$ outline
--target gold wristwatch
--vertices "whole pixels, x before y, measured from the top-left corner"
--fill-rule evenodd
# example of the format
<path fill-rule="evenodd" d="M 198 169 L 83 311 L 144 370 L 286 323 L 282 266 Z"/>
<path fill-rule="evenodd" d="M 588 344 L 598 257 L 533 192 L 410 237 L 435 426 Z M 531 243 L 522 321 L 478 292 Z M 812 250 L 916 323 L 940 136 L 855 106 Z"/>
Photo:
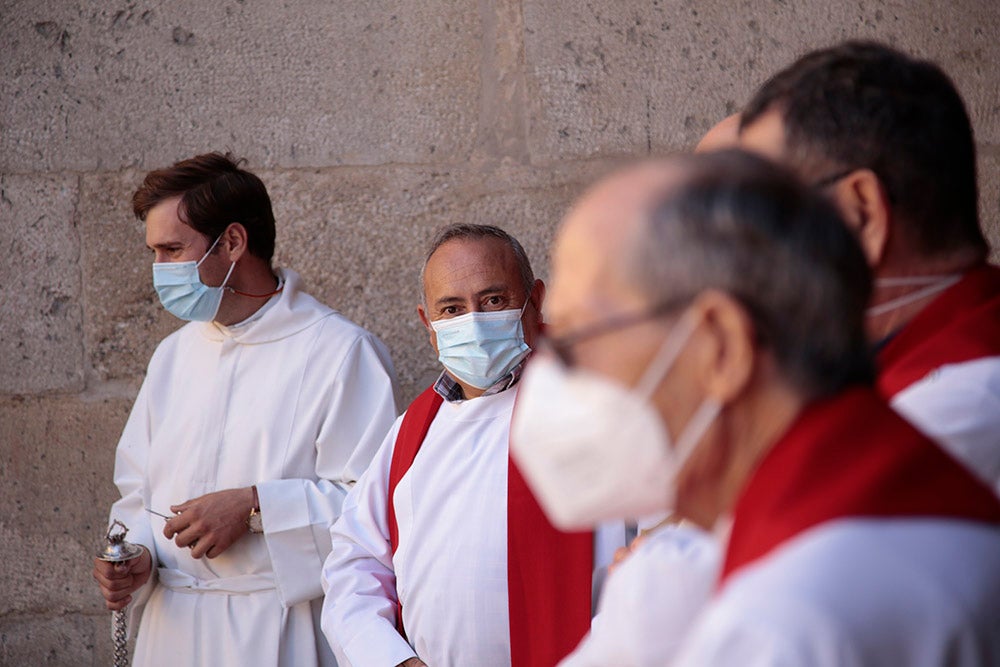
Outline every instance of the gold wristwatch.
<path fill-rule="evenodd" d="M 248 530 L 251 534 L 261 534 L 264 532 L 263 528 L 258 496 L 256 485 L 252 486 L 253 498 L 253 506 L 247 519 L 246 518 L 246 523 Z"/>

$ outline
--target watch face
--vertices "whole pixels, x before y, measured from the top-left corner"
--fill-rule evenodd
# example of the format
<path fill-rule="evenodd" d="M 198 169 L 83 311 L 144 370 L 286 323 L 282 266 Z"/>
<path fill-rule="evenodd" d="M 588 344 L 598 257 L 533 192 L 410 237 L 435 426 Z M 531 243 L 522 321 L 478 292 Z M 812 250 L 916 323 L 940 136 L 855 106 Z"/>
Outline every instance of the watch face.
<path fill-rule="evenodd" d="M 248 518 L 247 523 L 250 533 L 262 533 L 263 529 L 261 515 L 259 512 L 253 512 Z"/>

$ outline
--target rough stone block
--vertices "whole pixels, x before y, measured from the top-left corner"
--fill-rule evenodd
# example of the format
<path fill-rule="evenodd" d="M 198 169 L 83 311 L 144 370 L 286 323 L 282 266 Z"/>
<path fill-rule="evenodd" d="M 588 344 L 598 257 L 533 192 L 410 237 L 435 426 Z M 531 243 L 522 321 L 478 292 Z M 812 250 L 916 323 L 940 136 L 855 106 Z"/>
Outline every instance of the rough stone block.
<path fill-rule="evenodd" d="M 981 155 L 978 166 L 979 174 L 980 219 L 983 229 L 992 248 L 991 260 L 995 263 L 1000 263 L 1000 149 L 994 148 L 991 153 Z"/>
<path fill-rule="evenodd" d="M 96 617 L 80 614 L 56 616 L 4 616 L 0 621 L 0 665 L 40 665 L 66 667 L 76 667 L 111 664 L 109 616 L 103 616 L 99 621 Z"/>
<path fill-rule="evenodd" d="M 24 175 L 0 174 L 0 247 L 4 258 L 0 265 L 0 393 L 34 393 L 55 390 L 70 391 L 82 388 L 84 375 L 81 333 L 83 312 L 80 299 L 79 241 L 73 213 L 77 195 L 77 177 L 62 175 Z"/>
<path fill-rule="evenodd" d="M 122 379 L 132 379 L 142 376 L 154 349 L 161 339 L 184 324 L 163 309 L 152 286 L 152 255 L 145 246 L 145 228 L 143 222 L 135 220 L 131 210 L 131 195 L 142 180 L 144 174 L 135 170 L 118 173 L 85 174 L 81 178 L 78 210 L 82 250 L 83 293 L 87 316 L 84 326 L 84 339 L 90 379 L 97 382 Z"/>
<path fill-rule="evenodd" d="M 106 529 L 107 511 L 118 495 L 112 477 L 115 447 L 132 401 L 127 399 L 86 399 L 57 396 L 32 398 L 12 397 L 0 401 L 0 506 L 7 508 L 0 520 L 0 560 L 6 564 L 0 570 L 0 607 L 8 614 L 46 614 L 101 610 L 103 605 L 90 574 L 91 560 Z M 34 558 L 24 558 L 24 553 L 35 553 Z"/>
<path fill-rule="evenodd" d="M 526 0 L 523 7 L 530 125 L 530 152 L 534 163 L 601 154 L 638 154 L 690 147 L 719 119 L 739 109 L 757 86 L 804 51 L 851 38 L 875 38 L 940 62 L 965 96 L 980 140 L 995 143 L 1000 134 L 1000 105 L 996 100 L 995 62 L 1000 61 L 1000 8 L 994 3 L 966 0 L 943 4 L 890 2 L 832 3 L 811 0 L 799 3 L 742 1 L 737 3 L 676 0 L 649 3 L 643 0 L 608 3 L 566 3 L 555 0 Z"/>
<path fill-rule="evenodd" d="M 231 148 L 259 165 L 294 166 L 463 160 L 474 146 L 479 108 L 480 15 L 477 3 L 343 0 L 338 2 L 248 3 L 236 0 L 205 4 L 191 0 L 179 2 L 65 3 L 16 1 L 5 3 L 0 42 L 5 45 L 0 67 L 0 170 L 27 171 L 113 169 L 130 166 L 153 168 L 205 150 Z"/>

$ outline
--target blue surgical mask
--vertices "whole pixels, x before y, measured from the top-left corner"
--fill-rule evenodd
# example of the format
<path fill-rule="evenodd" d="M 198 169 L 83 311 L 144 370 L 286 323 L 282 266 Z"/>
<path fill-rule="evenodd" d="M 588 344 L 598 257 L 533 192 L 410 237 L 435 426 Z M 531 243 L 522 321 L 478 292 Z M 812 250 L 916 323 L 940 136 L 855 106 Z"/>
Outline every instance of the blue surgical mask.
<path fill-rule="evenodd" d="M 221 234 L 199 261 L 173 262 L 153 262 L 153 283 L 162 304 L 166 310 L 180 319 L 188 321 L 210 321 L 215 318 L 222 299 L 224 288 L 235 266 L 233 262 L 221 286 L 215 287 L 206 286 L 201 280 L 198 268 L 211 252 L 221 239 Z"/>
<path fill-rule="evenodd" d="M 476 388 L 487 389 L 509 373 L 531 350 L 525 342 L 521 320 L 524 310 L 523 308 L 489 312 L 472 312 L 458 317 L 433 321 L 431 325 L 436 334 L 439 360 L 446 369 L 457 378 Z"/>

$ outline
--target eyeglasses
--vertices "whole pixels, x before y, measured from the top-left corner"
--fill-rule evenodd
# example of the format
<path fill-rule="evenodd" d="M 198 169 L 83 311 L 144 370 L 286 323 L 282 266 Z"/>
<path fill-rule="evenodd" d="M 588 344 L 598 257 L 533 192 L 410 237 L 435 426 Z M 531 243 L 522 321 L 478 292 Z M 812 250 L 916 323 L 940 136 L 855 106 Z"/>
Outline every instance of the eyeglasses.
<path fill-rule="evenodd" d="M 636 325 L 667 314 L 686 304 L 690 301 L 690 297 L 678 297 L 661 303 L 643 311 L 615 317 L 605 321 L 586 326 L 557 338 L 545 335 L 541 338 L 541 347 L 548 350 L 567 368 L 574 366 L 576 361 L 572 349 L 581 342 L 595 338 Z"/>

